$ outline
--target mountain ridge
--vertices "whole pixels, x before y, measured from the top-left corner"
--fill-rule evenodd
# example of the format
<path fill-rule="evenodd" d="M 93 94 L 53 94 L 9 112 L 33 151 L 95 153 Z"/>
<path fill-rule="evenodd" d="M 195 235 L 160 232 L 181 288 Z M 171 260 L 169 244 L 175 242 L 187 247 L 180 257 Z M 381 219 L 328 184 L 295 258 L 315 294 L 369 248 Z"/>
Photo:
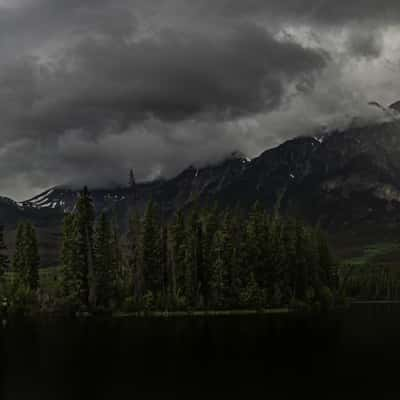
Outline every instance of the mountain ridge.
<path fill-rule="evenodd" d="M 394 201 L 400 203 L 400 173 L 400 163 L 396 160 L 400 155 L 399 126 L 396 121 L 377 125 L 334 132 L 320 137 L 302 136 L 287 141 L 276 147 L 268 149 L 252 160 L 247 159 L 241 155 L 234 155 L 217 164 L 198 168 L 190 166 L 172 178 L 139 183 L 133 188 L 126 185 L 111 189 L 95 189 L 91 191 L 97 211 L 108 210 L 119 204 L 134 202 L 139 209 L 151 198 L 159 202 L 167 212 L 171 212 L 190 203 L 194 199 L 221 200 L 230 203 L 239 200 L 246 205 L 258 200 L 270 207 L 281 197 L 288 208 L 288 197 L 294 186 L 299 191 L 310 185 L 312 180 L 319 180 L 320 194 L 332 194 L 340 192 L 343 198 L 348 197 L 350 192 L 370 191 L 375 198 L 390 202 Z M 51 209 L 61 212 L 71 212 L 80 191 L 64 186 L 55 186 L 25 201 L 17 203 L 10 199 L 0 198 L 0 202 L 20 211 Z M 247 188 L 244 197 L 240 186 Z"/>
<path fill-rule="evenodd" d="M 366 232 L 372 232 L 366 240 L 373 240 L 371 236 L 396 231 L 400 216 L 400 125 L 397 120 L 361 127 L 351 127 L 345 130 L 331 132 L 323 136 L 301 136 L 285 142 L 274 148 L 268 149 L 252 160 L 248 160 L 240 155 L 229 157 L 220 163 L 200 168 L 190 166 L 173 178 L 138 184 L 114 189 L 96 189 L 91 192 L 97 212 L 103 211 L 115 213 L 121 224 L 121 229 L 125 229 L 129 214 L 136 210 L 141 214 L 150 199 L 158 203 L 164 216 L 169 216 L 179 209 L 185 209 L 195 202 L 205 205 L 217 203 L 222 206 L 250 208 L 257 200 L 270 210 L 279 208 L 280 212 L 302 218 L 313 224 L 319 224 L 337 238 L 349 238 L 349 243 Z M 48 190 L 23 203 L 0 201 L 0 217 L 7 214 L 8 226 L 14 226 L 19 218 L 30 218 L 38 226 L 54 232 L 54 241 L 61 232 L 61 223 L 64 212 L 71 212 L 80 191 L 57 187 Z M 2 208 L 8 208 L 10 212 L 2 214 Z"/>

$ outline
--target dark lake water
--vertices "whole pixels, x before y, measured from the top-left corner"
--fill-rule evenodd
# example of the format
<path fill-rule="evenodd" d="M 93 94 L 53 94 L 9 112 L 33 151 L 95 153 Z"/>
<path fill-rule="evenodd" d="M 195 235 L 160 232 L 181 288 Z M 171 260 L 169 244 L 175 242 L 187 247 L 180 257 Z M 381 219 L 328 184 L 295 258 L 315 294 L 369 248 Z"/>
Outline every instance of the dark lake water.
<path fill-rule="evenodd" d="M 151 319 L 117 319 L 111 320 L 16 322 L 0 330 L 0 400 L 41 399 L 95 399 L 174 398 L 180 395 L 186 398 L 231 398 L 233 394 L 246 398 L 271 398 L 268 394 L 279 393 L 275 398 L 316 398 L 320 399 L 363 398 L 400 398 L 400 305 L 354 305 L 349 310 L 320 315 L 263 315 L 226 317 Z"/>

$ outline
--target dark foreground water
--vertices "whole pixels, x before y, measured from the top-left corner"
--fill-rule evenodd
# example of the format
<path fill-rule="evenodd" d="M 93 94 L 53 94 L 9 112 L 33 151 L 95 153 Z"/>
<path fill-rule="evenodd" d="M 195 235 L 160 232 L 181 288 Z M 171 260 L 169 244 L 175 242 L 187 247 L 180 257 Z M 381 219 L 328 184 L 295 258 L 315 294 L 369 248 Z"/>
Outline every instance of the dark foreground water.
<path fill-rule="evenodd" d="M 243 398 L 309 398 L 327 399 L 356 398 L 400 398 L 400 305 L 353 305 L 350 310 L 315 316 L 285 315 L 270 315 L 229 317 L 150 319 L 118 319 L 110 320 L 18 322 L 8 325 L 6 329 L 0 329 L 0 400 L 41 399 L 112 399 L 175 398 L 180 395 L 186 398 L 232 398 L 233 393 Z M 272 397 L 271 392 L 280 394 Z"/>

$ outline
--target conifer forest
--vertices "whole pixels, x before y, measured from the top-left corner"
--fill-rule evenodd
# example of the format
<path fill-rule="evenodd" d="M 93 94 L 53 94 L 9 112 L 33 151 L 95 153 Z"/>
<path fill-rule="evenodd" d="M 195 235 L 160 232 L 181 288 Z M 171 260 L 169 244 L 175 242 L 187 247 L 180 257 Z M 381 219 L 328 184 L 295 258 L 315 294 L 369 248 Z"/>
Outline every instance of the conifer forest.
<path fill-rule="evenodd" d="M 40 257 L 34 227 L 29 223 L 20 223 L 17 230 L 15 253 L 10 261 L 7 256 L 2 230 L 0 230 L 0 251 L 1 291 L 11 310 L 70 313 L 89 312 L 116 312 L 215 310 L 252 310 L 273 308 L 314 306 L 319 309 L 331 308 L 335 303 L 343 302 L 346 296 L 369 298 L 398 298 L 398 280 L 383 269 L 339 266 L 331 252 L 326 235 L 321 229 L 304 224 L 301 220 L 282 216 L 277 213 L 269 213 L 256 203 L 249 211 L 238 209 L 221 209 L 216 205 L 205 207 L 196 206 L 176 213 L 173 217 L 165 218 L 155 202 L 149 201 L 143 216 L 133 212 L 130 218 L 128 231 L 122 234 L 113 213 L 103 213 L 96 217 L 90 194 L 85 187 L 78 200 L 74 212 L 65 215 L 60 265 L 53 268 L 49 277 L 40 279 Z"/>

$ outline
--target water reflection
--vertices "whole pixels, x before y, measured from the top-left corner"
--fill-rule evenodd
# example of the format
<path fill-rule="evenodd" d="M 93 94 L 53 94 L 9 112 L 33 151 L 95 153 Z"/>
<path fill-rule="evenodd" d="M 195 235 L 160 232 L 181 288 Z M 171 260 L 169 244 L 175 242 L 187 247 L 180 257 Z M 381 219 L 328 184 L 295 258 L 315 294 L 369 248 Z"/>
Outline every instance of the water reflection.
<path fill-rule="evenodd" d="M 307 394 L 309 398 L 330 398 L 339 393 L 343 395 L 353 392 L 378 393 L 396 391 L 397 371 L 400 360 L 400 328 L 399 319 L 400 305 L 357 305 L 346 311 L 320 315 L 259 315 L 234 317 L 121 319 L 72 321 L 52 320 L 13 322 L 0 332 L 1 382 L 1 399 L 117 399 L 133 398 L 136 393 L 152 394 L 159 399 L 161 394 L 185 394 L 192 398 L 206 392 L 228 397 L 228 393 L 279 393 L 282 398 Z"/>

